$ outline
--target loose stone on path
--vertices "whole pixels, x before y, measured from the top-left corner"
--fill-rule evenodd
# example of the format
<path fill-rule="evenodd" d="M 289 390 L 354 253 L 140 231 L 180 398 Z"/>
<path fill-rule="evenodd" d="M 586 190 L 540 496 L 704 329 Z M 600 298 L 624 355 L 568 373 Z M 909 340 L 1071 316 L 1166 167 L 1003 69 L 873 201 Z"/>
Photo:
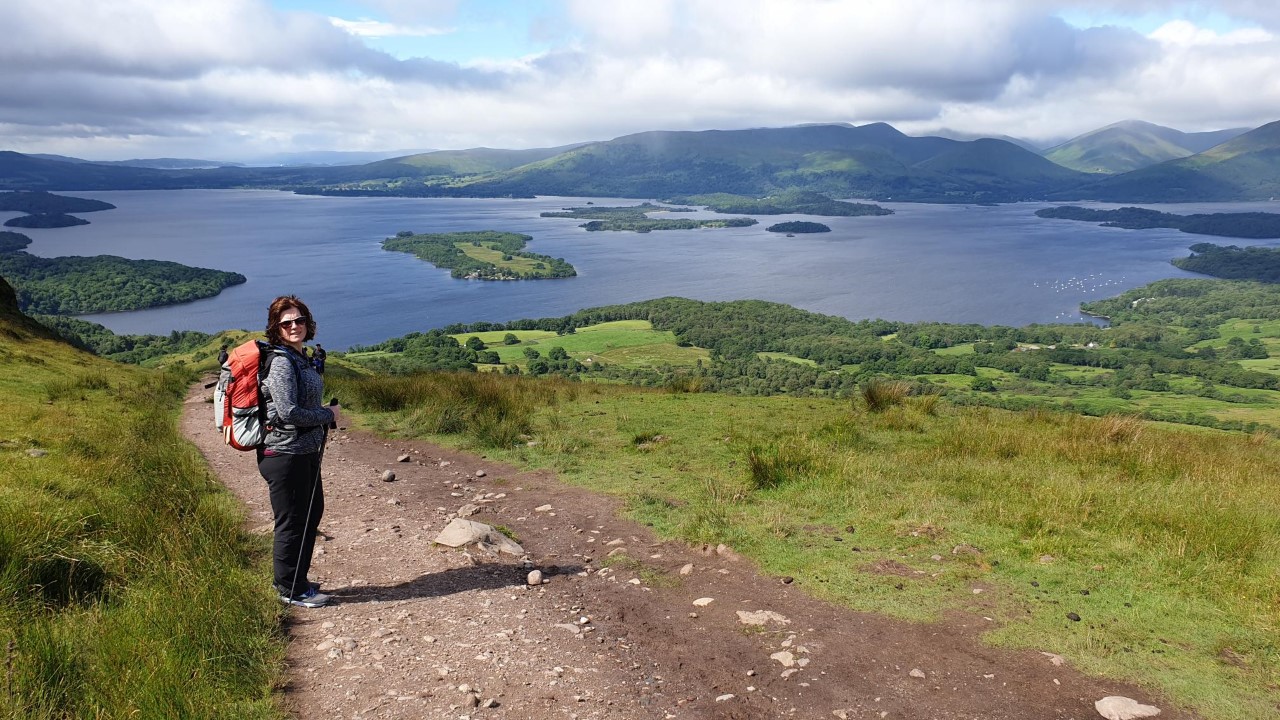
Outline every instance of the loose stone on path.
<path fill-rule="evenodd" d="M 1130 698 L 1122 696 L 1107 696 L 1095 702 L 1095 708 L 1102 717 L 1108 720 L 1139 720 L 1143 718 L 1153 717 L 1160 714 L 1160 709 L 1153 706 L 1142 704 Z"/>

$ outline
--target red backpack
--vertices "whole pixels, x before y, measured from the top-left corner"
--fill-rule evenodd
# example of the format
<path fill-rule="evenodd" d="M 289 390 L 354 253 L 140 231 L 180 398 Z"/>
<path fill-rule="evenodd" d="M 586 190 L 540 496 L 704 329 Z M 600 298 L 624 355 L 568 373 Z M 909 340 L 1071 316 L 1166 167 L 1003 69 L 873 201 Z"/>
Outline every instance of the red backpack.
<path fill-rule="evenodd" d="M 251 451 L 263 445 L 269 430 L 265 397 L 260 387 L 278 351 L 262 340 L 250 340 L 230 350 L 221 370 L 215 394 L 215 424 L 222 430 L 225 443 L 238 450 Z"/>

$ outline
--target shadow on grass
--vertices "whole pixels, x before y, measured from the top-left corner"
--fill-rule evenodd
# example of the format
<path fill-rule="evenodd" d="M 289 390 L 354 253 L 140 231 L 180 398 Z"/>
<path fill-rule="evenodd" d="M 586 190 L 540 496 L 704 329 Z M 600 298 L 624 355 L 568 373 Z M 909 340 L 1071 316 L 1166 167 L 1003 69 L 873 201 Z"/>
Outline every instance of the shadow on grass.
<path fill-rule="evenodd" d="M 366 585 L 324 590 L 339 604 L 441 597 L 458 593 L 525 585 L 528 572 L 518 564 L 483 563 L 477 565 L 450 569 L 440 572 L 426 574 L 405 582 L 392 585 Z M 569 575 L 581 572 L 583 568 L 579 566 L 561 566 L 553 573 L 542 567 L 544 576 Z"/>

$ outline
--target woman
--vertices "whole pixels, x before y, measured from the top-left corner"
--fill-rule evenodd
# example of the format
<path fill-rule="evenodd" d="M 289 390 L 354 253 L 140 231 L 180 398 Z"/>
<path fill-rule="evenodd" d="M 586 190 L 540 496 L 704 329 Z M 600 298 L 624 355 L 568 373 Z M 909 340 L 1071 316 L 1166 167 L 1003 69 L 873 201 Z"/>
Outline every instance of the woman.
<path fill-rule="evenodd" d="M 303 343 L 315 337 L 316 324 L 307 306 L 294 295 L 277 297 L 269 307 L 266 334 L 274 354 L 269 370 L 261 384 L 266 404 L 269 431 L 264 444 L 257 452 L 259 471 L 267 483 L 275 521 L 273 553 L 274 587 L 283 602 L 311 608 L 324 606 L 330 599 L 308 577 L 317 529 L 324 509 L 320 467 L 327 429 L 339 421 L 339 406 L 322 406 L 323 385 L 321 378 L 306 357 Z"/>

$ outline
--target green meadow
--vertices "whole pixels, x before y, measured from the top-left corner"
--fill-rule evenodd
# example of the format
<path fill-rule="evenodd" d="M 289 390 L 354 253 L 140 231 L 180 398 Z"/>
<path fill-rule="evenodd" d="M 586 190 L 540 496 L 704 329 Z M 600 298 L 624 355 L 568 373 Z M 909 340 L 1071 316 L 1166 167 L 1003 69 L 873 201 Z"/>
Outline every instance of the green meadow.
<path fill-rule="evenodd" d="M 476 245 L 470 242 L 456 242 L 455 247 L 465 255 L 479 262 L 492 265 L 500 271 L 506 271 L 517 276 L 533 275 L 546 268 L 544 263 L 532 257 L 511 255 L 490 245 Z"/>
<path fill-rule="evenodd" d="M 502 364 L 512 364 L 522 367 L 527 366 L 526 348 L 532 348 L 544 354 L 552 347 L 561 347 L 572 357 L 580 362 L 589 360 L 623 367 L 696 366 L 699 361 L 709 361 L 710 355 L 705 349 L 678 346 L 674 334 L 669 331 L 655 331 L 649 321 L 635 320 L 624 320 L 602 323 L 577 329 L 575 333 L 562 335 L 550 331 L 532 330 L 509 331 L 519 340 L 519 344 L 505 345 L 504 339 L 508 331 L 491 331 L 451 335 L 460 343 L 465 343 L 470 337 L 478 337 L 489 349 L 498 353 Z"/>

